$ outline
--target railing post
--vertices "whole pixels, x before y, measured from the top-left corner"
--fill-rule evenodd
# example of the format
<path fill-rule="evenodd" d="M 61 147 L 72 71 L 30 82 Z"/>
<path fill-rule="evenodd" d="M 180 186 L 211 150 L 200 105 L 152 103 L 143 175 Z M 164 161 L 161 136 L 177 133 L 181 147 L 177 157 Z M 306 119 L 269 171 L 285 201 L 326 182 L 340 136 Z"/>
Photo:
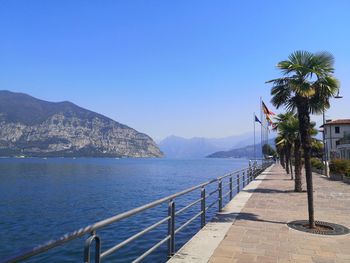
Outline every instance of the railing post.
<path fill-rule="evenodd" d="M 242 188 L 244 188 L 246 184 L 245 171 L 243 171 L 242 178 Z"/>
<path fill-rule="evenodd" d="M 201 218 L 201 227 L 202 229 L 205 225 L 206 223 L 206 194 L 205 189 L 203 186 L 201 189 L 201 213 L 202 211 Z"/>
<path fill-rule="evenodd" d="M 251 171 L 251 181 L 255 180 L 255 171 L 254 166 Z"/>
<path fill-rule="evenodd" d="M 251 165 L 249 168 L 249 170 L 250 182 L 254 180 L 255 179 L 254 176 L 254 165 Z"/>
<path fill-rule="evenodd" d="M 101 246 L 101 242 L 99 237 L 96 235 L 95 231 L 92 231 L 90 237 L 85 241 L 84 250 L 84 263 L 90 263 L 90 248 L 93 241 L 95 241 L 95 263 L 100 263 Z"/>
<path fill-rule="evenodd" d="M 230 176 L 229 181 L 230 193 L 229 197 L 230 195 L 230 201 L 233 197 L 233 183 L 232 176 Z"/>
<path fill-rule="evenodd" d="M 255 162 L 253 166 L 254 179 L 255 178 L 257 177 L 257 163 Z M 262 172 L 263 168 L 263 166 L 261 170 Z"/>
<path fill-rule="evenodd" d="M 168 256 L 169 258 L 174 255 L 175 251 L 175 204 L 173 200 L 171 200 L 169 201 L 168 210 L 168 216 L 170 217 L 168 221 L 168 234 L 170 237 L 168 241 Z"/>
<path fill-rule="evenodd" d="M 252 172 L 251 174 L 252 171 L 252 167 L 251 160 L 249 161 L 248 174 L 248 183 L 252 182 L 251 181 Z"/>
<path fill-rule="evenodd" d="M 219 187 L 218 191 L 219 189 L 218 194 L 219 208 L 219 212 L 223 211 L 222 210 L 222 180 L 219 180 L 218 189 Z"/>
<path fill-rule="evenodd" d="M 237 182 L 237 193 L 241 192 L 240 191 L 240 175 L 241 174 L 237 173 L 236 184 Z"/>

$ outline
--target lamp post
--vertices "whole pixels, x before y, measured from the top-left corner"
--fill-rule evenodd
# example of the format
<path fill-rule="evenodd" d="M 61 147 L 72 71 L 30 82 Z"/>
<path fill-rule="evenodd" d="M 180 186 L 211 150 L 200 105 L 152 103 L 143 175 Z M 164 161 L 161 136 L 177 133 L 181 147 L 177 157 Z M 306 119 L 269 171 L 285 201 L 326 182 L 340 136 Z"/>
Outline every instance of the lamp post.
<path fill-rule="evenodd" d="M 323 148 L 324 152 L 323 156 L 324 162 L 324 172 L 325 176 L 329 177 L 328 176 L 328 164 L 327 160 L 328 162 L 327 153 L 328 153 L 327 148 L 325 134 L 326 129 L 325 122 L 326 124 L 325 117 L 325 108 L 323 111 Z"/>
<path fill-rule="evenodd" d="M 325 176 L 329 177 L 328 170 L 328 146 L 326 142 L 326 138 L 325 133 L 326 128 L 325 123 L 326 123 L 325 116 L 325 109 L 324 107 L 323 114 L 323 137 L 324 155 L 324 159 L 325 163 L 324 168 L 324 172 Z M 338 92 L 336 96 L 333 98 L 338 99 L 344 98 L 343 97 L 339 95 L 339 89 Z"/>

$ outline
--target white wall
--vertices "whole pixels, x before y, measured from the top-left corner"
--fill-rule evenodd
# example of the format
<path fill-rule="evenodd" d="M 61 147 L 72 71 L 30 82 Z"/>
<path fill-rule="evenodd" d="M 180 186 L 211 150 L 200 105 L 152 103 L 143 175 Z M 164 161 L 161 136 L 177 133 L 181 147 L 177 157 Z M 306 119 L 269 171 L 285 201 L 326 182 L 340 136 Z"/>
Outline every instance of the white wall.
<path fill-rule="evenodd" d="M 325 129 L 324 127 L 325 133 L 326 144 L 328 155 L 328 159 L 330 159 L 336 155 L 338 153 L 339 155 L 339 151 L 337 151 L 337 149 L 336 142 L 344 137 L 345 133 L 346 134 L 350 135 L 350 124 L 328 124 L 330 125 L 325 125 Z M 339 127 L 339 133 L 336 133 L 335 127 Z M 341 156 L 337 156 L 338 158 Z"/>

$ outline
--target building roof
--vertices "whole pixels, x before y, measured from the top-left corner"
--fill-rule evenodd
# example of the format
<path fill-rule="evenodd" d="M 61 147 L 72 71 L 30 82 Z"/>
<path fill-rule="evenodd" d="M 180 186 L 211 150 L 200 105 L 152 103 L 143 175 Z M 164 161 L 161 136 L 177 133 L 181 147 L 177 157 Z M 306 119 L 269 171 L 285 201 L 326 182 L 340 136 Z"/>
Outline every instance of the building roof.
<path fill-rule="evenodd" d="M 350 126 L 350 119 L 336 119 L 338 120 L 334 120 L 326 122 L 325 125 L 339 125 L 344 124 L 342 125 L 346 124 L 344 125 L 349 124 Z M 320 127 L 324 127 L 322 126 L 324 125 L 320 126 Z"/>

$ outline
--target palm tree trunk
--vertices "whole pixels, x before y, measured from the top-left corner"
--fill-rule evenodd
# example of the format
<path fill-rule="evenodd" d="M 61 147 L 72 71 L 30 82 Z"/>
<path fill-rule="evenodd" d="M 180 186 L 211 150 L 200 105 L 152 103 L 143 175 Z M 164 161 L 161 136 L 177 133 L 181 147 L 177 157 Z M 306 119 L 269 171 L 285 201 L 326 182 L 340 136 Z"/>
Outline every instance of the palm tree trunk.
<path fill-rule="evenodd" d="M 291 180 L 295 179 L 293 177 L 293 166 L 292 168 L 293 164 L 292 161 L 292 157 L 290 153 L 291 158 L 290 156 L 290 168 Z"/>
<path fill-rule="evenodd" d="M 294 170 L 295 176 L 295 192 L 302 192 L 302 188 L 301 169 L 301 159 L 300 142 L 300 138 L 298 137 L 294 142 L 294 152 L 295 166 Z"/>
<path fill-rule="evenodd" d="M 315 228 L 314 210 L 313 193 L 313 183 L 311 167 L 311 145 L 310 126 L 309 105 L 307 99 L 298 96 L 297 100 L 298 116 L 299 122 L 300 128 L 299 126 L 300 131 L 302 147 L 304 151 L 305 170 L 307 189 L 308 204 L 309 224 L 309 228 Z"/>
<path fill-rule="evenodd" d="M 285 155 L 283 151 L 281 151 L 280 156 L 280 162 L 283 168 L 285 168 Z"/>
<path fill-rule="evenodd" d="M 286 166 L 285 168 L 288 175 L 289 173 L 289 158 L 288 147 L 286 146 L 284 147 L 285 151 L 285 166 Z"/>

